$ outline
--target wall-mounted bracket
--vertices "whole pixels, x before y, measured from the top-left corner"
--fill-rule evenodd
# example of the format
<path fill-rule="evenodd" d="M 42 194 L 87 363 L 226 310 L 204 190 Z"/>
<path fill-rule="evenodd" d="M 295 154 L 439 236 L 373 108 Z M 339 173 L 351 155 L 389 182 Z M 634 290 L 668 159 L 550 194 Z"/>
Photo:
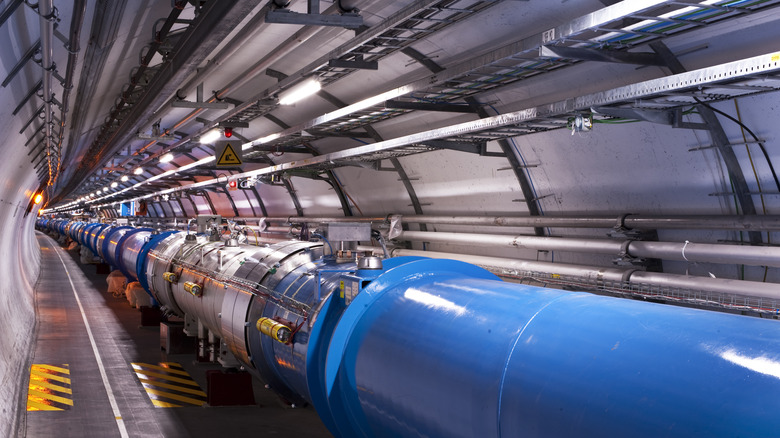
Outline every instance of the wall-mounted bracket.
<path fill-rule="evenodd" d="M 309 25 L 329 26 L 342 27 L 350 29 L 357 29 L 363 26 L 363 17 L 355 13 L 346 13 L 339 15 L 326 15 L 320 14 L 319 0 L 308 0 L 308 13 L 301 13 L 293 12 L 288 9 L 279 9 L 269 11 L 266 15 L 266 23 Z"/>

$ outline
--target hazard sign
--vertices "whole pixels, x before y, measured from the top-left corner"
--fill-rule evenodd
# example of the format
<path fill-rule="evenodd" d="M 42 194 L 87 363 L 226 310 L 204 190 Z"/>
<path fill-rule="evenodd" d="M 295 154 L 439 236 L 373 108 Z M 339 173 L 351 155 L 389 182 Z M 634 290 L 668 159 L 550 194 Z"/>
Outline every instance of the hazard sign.
<path fill-rule="evenodd" d="M 242 156 L 242 150 L 240 142 L 236 141 L 221 141 L 215 143 L 215 150 L 216 166 L 221 167 L 234 167 L 243 165 Z"/>

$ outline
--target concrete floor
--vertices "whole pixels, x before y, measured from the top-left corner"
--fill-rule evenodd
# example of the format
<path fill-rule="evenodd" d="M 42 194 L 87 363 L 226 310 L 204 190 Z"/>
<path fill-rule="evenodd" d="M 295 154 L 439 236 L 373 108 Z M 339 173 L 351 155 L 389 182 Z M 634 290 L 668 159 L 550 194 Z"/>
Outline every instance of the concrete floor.
<path fill-rule="evenodd" d="M 33 363 L 52 365 L 61 368 L 67 364 L 72 392 L 72 406 L 67 406 L 67 395 L 59 402 L 51 403 L 66 410 L 56 411 L 28 411 L 23 431 L 26 437 L 196 437 L 251 437 L 264 436 L 325 437 L 331 436 L 311 407 L 291 409 L 257 380 L 252 380 L 256 405 L 233 407 L 198 406 L 167 408 L 154 407 L 130 363 L 140 362 L 154 364 L 162 362 L 178 362 L 205 391 L 206 385 L 206 371 L 220 366 L 198 363 L 194 354 L 168 355 L 160 349 L 159 327 L 140 327 L 141 316 L 138 310 L 131 308 L 125 298 L 117 298 L 107 292 L 106 275 L 96 274 L 96 265 L 79 265 L 77 250 L 67 251 L 47 235 L 36 233 L 41 249 L 41 275 L 36 288 L 36 310 L 38 321 Z M 59 379 L 52 387 L 68 386 Z M 94 350 L 89 335 L 90 330 L 94 339 Z M 97 363 L 102 363 L 103 374 Z"/>

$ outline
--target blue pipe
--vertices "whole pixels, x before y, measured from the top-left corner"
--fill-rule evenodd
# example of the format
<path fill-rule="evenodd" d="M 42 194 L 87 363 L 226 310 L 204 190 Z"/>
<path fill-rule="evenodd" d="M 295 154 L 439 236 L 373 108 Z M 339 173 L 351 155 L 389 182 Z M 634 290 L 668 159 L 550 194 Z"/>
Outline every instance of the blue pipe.
<path fill-rule="evenodd" d="M 125 264 L 123 254 L 126 251 L 130 251 L 129 243 L 137 239 L 138 239 L 136 245 L 132 247 L 135 248 L 138 253 L 142 250 L 145 243 L 145 238 L 152 234 L 153 230 L 150 228 L 134 228 L 126 233 L 116 242 L 114 251 L 113 252 L 113 261 L 112 265 L 117 266 L 120 271 L 131 281 L 138 281 L 137 273 L 135 268 L 136 264 L 133 262 L 133 268 L 129 269 Z"/>
<path fill-rule="evenodd" d="M 286 307 L 284 300 L 254 294 L 245 320 L 239 320 L 244 336 L 232 336 L 245 345 L 249 360 L 244 365 L 289 400 L 311 402 L 327 427 L 336 436 L 519 437 L 691 437 L 778 436 L 780 418 L 780 328 L 776 321 L 503 282 L 486 270 L 463 262 L 402 257 L 385 260 L 383 270 L 339 272 L 355 268 L 331 259 L 303 254 L 323 250 L 297 244 L 237 250 L 257 258 L 243 267 L 241 277 L 268 289 L 273 297 L 291 298 L 311 309 L 305 318 Z M 136 275 L 148 292 L 147 257 L 169 233 L 149 236 L 139 231 L 119 244 L 123 263 L 135 260 Z M 260 317 L 289 320 L 298 328 L 290 345 L 272 339 L 253 328 Z M 187 297 L 188 306 L 206 315 L 215 293 L 239 293 L 226 285 L 213 289 L 207 272 L 201 279 L 204 289 L 202 298 Z M 257 260 L 287 254 L 278 270 Z M 299 252 L 284 252 L 294 245 L 302 246 Z M 358 290 L 351 303 L 346 297 Z M 223 312 L 221 305 L 210 312 Z"/>
<path fill-rule="evenodd" d="M 780 390 L 780 326 L 774 321 L 501 282 L 486 271 L 464 263 L 444 260 L 418 260 L 390 269 L 374 281 L 345 310 L 333 334 L 326 360 L 327 407 L 319 400 L 315 407 L 336 436 L 527 437 L 691 437 L 776 436 L 780 425 L 780 399 L 774 391 Z"/>
<path fill-rule="evenodd" d="M 180 231 L 165 231 L 165 232 L 150 235 L 143 246 L 138 253 L 136 261 L 136 269 L 135 271 L 136 277 L 143 288 L 152 299 L 155 305 L 157 304 L 155 296 L 149 288 L 149 282 L 146 275 L 146 260 L 150 251 L 154 249 L 157 245 L 170 235 L 178 233 Z"/>
<path fill-rule="evenodd" d="M 105 229 L 99 234 L 96 242 L 96 246 L 98 254 L 105 262 L 114 267 L 117 267 L 116 261 L 113 257 L 113 251 L 109 251 L 109 247 L 113 239 L 115 242 L 119 239 L 133 227 L 127 226 L 116 226 Z"/>

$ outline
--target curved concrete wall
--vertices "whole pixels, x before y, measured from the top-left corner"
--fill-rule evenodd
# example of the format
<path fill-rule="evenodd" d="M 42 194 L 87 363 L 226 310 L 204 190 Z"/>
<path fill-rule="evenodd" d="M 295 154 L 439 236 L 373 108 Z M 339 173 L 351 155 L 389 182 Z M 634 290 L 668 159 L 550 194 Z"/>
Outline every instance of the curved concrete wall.
<path fill-rule="evenodd" d="M 34 226 L 37 210 L 25 216 L 25 212 L 37 186 L 35 173 L 26 155 L 27 151 L 22 144 L 0 143 L 0 154 L 4 157 L 0 162 L 0 246 L 0 342 L 0 420 L 0 437 L 16 436 L 26 405 L 23 398 L 26 394 L 27 374 L 35 332 L 34 289 L 40 269 L 40 249 L 35 237 Z M 0 130 L 7 131 L 11 128 L 0 123 Z"/>

